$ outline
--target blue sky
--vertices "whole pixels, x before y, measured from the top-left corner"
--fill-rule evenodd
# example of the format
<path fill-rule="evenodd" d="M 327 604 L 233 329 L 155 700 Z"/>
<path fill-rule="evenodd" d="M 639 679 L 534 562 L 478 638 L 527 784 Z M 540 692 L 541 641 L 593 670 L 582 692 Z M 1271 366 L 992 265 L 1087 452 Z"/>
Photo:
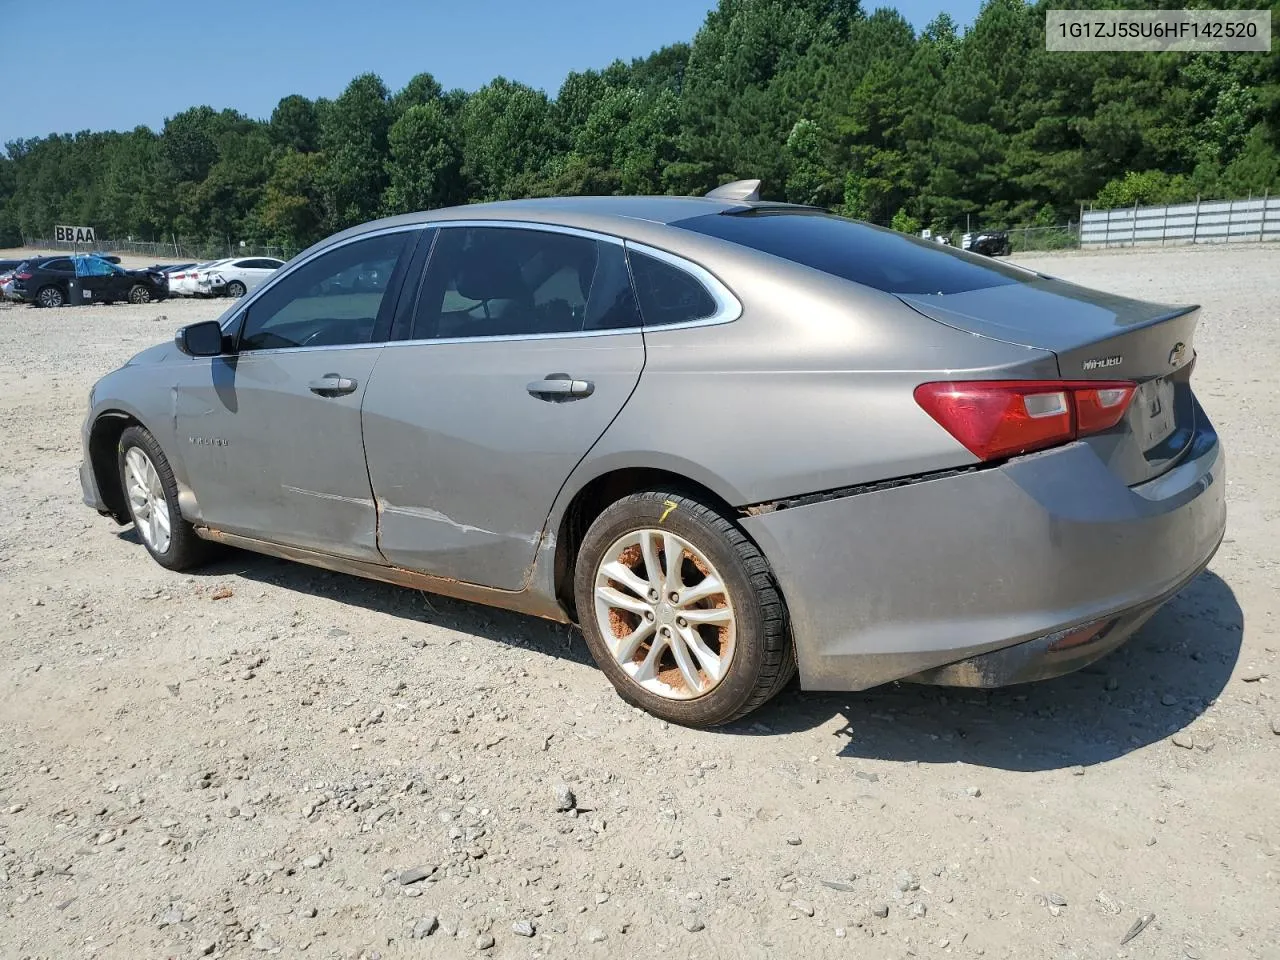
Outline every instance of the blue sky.
<path fill-rule="evenodd" d="M 568 71 L 605 66 L 614 59 L 642 56 L 665 44 L 692 38 L 713 3 L 709 0 L 409 0 L 195 0 L 57 0 L 53 3 L 22 2 L 4 10 L 0 58 L 0 88 L 7 104 L 0 111 L 0 144 L 16 138 L 87 129 L 130 129 L 142 123 L 158 130 L 166 116 L 197 104 L 234 108 L 254 117 L 267 117 L 280 97 L 297 92 L 310 98 L 336 96 L 352 77 L 367 71 L 378 73 L 393 91 L 418 72 L 430 71 L 443 86 L 472 90 L 500 74 L 555 93 Z M 919 29 L 943 8 L 964 26 L 976 16 L 981 0 L 902 0 L 894 5 Z"/>

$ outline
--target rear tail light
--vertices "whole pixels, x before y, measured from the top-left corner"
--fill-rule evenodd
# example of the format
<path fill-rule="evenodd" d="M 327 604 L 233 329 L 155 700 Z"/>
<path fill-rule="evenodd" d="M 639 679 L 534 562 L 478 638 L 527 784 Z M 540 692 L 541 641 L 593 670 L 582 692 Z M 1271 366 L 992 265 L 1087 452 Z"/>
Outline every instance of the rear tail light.
<path fill-rule="evenodd" d="M 22 272 L 14 274 L 13 279 L 18 280 L 28 280 L 32 278 L 32 274 L 28 272 Z"/>
<path fill-rule="evenodd" d="M 920 384 L 915 391 L 915 399 L 923 409 L 980 460 L 990 461 L 1055 446 L 1114 427 L 1123 417 L 1136 389 L 1136 383 L 1119 381 L 951 381 Z"/>

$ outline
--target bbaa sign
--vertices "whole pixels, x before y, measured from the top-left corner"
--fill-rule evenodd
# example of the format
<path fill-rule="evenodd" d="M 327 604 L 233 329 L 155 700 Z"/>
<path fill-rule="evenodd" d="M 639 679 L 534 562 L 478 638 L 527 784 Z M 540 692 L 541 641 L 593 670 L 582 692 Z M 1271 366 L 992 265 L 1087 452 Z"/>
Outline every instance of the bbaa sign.
<path fill-rule="evenodd" d="M 61 226 L 55 226 L 55 242 L 62 242 L 81 243 L 88 244 L 96 244 L 96 235 L 93 227 L 87 226 Z"/>

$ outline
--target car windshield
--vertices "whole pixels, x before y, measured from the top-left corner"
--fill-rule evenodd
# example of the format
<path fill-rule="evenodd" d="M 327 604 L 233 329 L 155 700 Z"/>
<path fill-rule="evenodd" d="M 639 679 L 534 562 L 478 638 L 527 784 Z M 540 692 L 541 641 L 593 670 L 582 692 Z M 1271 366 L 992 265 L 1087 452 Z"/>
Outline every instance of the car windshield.
<path fill-rule="evenodd" d="M 671 225 L 729 241 L 845 279 L 893 294 L 949 294 L 1034 280 L 1034 273 L 929 240 L 818 211 L 790 209 L 757 209 L 743 213 L 713 214 L 677 221 Z"/>

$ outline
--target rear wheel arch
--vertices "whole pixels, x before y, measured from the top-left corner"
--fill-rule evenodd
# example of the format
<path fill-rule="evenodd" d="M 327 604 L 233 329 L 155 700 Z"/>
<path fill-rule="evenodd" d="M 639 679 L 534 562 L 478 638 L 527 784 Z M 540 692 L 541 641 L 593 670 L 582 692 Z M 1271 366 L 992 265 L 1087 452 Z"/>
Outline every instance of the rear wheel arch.
<path fill-rule="evenodd" d="M 721 512 L 725 517 L 736 517 L 742 512 L 731 506 L 725 498 L 706 485 L 675 472 L 663 469 L 642 467 L 625 467 L 611 470 L 593 478 L 582 486 L 572 497 L 561 515 L 557 526 L 554 565 L 554 595 L 570 614 L 576 617 L 574 594 L 575 571 L 579 549 L 587 530 L 595 519 L 610 505 L 632 494 L 647 490 L 671 490 L 698 501 Z"/>

